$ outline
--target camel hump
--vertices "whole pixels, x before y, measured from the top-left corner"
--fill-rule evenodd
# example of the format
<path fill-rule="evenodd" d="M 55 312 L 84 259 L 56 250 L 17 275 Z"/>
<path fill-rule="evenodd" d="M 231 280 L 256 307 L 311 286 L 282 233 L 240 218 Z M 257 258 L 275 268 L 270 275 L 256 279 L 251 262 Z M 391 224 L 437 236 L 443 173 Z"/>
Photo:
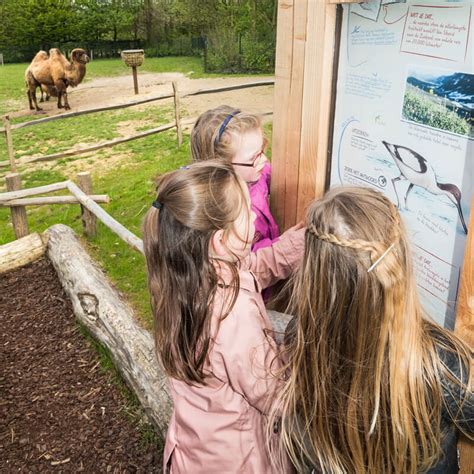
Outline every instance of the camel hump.
<path fill-rule="evenodd" d="M 49 58 L 49 54 L 45 51 L 44 50 L 40 50 L 34 57 L 31 63 L 32 64 L 43 61 L 47 60 Z"/>

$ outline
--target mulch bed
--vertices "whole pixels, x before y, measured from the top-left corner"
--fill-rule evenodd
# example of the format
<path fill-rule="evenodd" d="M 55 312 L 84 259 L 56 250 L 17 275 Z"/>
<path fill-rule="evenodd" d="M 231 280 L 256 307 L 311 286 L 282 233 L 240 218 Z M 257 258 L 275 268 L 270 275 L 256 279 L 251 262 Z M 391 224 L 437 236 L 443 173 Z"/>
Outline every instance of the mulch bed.
<path fill-rule="evenodd" d="M 100 366 L 98 354 L 81 333 L 75 321 L 71 305 L 49 260 L 42 259 L 32 264 L 0 276 L 0 472 L 81 472 L 98 473 L 161 472 L 161 459 L 156 445 L 144 443 L 137 425 L 125 413 L 126 401 L 110 373 L 105 373 Z"/>

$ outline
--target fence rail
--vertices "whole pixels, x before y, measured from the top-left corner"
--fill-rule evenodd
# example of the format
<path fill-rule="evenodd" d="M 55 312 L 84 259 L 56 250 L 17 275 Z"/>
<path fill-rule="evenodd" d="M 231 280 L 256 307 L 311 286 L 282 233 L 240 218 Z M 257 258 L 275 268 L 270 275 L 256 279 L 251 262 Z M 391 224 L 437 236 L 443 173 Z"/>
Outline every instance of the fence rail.
<path fill-rule="evenodd" d="M 18 173 L 11 173 L 6 176 L 6 183 L 8 192 L 0 193 L 0 207 L 9 207 L 11 212 L 13 228 L 15 236 L 18 239 L 29 235 L 29 228 L 26 210 L 26 206 L 33 206 L 59 204 L 80 204 L 84 231 L 87 236 L 94 236 L 96 232 L 96 221 L 97 207 L 103 214 L 104 212 L 97 203 L 109 203 L 110 200 L 108 195 L 92 195 L 92 179 L 89 172 L 80 172 L 77 176 L 79 187 L 69 180 L 48 185 L 25 189 L 21 189 L 21 175 Z M 73 196 L 30 197 L 59 191 L 64 189 L 68 190 Z M 126 236 L 130 241 L 130 236 Z M 110 222 L 105 225 L 110 225 Z"/>
<path fill-rule="evenodd" d="M 136 106 L 156 101 L 163 100 L 175 97 L 175 93 L 170 93 L 124 103 L 72 112 L 68 112 L 50 117 L 46 117 L 25 122 L 11 125 L 11 130 L 15 130 L 31 126 L 37 125 L 56 120 L 72 118 L 87 114 Z M 178 97 L 183 98 L 205 94 L 209 94 L 249 88 L 274 85 L 275 80 L 268 80 L 266 81 L 257 81 L 231 86 L 225 86 L 217 88 L 212 88 L 200 89 L 182 94 Z M 0 132 L 5 132 L 5 127 L 0 128 Z"/>
<path fill-rule="evenodd" d="M 0 168 L 10 166 L 12 172 L 6 176 L 7 192 L 0 193 L 0 207 L 10 207 L 14 231 L 17 239 L 29 234 L 26 206 L 48 205 L 55 204 L 81 204 L 82 218 L 85 235 L 91 236 L 95 234 L 95 219 L 97 218 L 133 248 L 143 254 L 143 243 L 140 239 L 101 208 L 98 203 L 109 203 L 108 195 L 93 195 L 90 173 L 78 173 L 79 186 L 70 180 L 29 189 L 21 189 L 21 175 L 15 172 L 17 163 L 24 164 L 50 160 L 82 154 L 134 140 L 175 128 L 177 132 L 178 147 L 182 140 L 182 127 L 194 122 L 196 118 L 181 119 L 180 99 L 193 96 L 264 86 L 275 85 L 273 80 L 267 81 L 256 81 L 237 85 L 202 89 L 180 94 L 176 82 L 173 82 L 173 94 L 165 94 L 145 99 L 105 107 L 101 107 L 43 118 L 19 124 L 12 125 L 7 114 L 3 119 L 4 127 L 0 129 L 5 135 L 9 160 L 0 162 Z M 12 132 L 25 127 L 38 125 L 55 120 L 65 119 L 93 113 L 130 107 L 174 97 L 175 121 L 131 136 L 116 139 L 84 148 L 66 151 L 49 155 L 15 159 L 12 137 Z M 31 197 L 58 191 L 67 189 L 72 196 Z M 273 112 L 265 112 L 261 115 L 268 116 Z"/>
<path fill-rule="evenodd" d="M 11 171 L 15 173 L 17 164 L 25 164 L 43 161 L 49 161 L 61 158 L 79 155 L 105 148 L 110 147 L 133 140 L 142 138 L 174 128 L 177 130 L 178 146 L 182 144 L 182 126 L 188 124 L 196 118 L 181 119 L 180 104 L 180 99 L 193 96 L 223 92 L 258 87 L 274 85 L 274 80 L 256 81 L 237 85 L 200 89 L 182 94 L 179 93 L 177 82 L 173 82 L 173 93 L 156 96 L 140 100 L 136 100 L 122 104 L 118 104 L 62 114 L 50 117 L 46 117 L 18 124 L 11 124 L 8 114 L 3 119 L 4 127 L 0 129 L 5 135 L 9 160 L 0 162 L 0 168 L 10 167 Z M 58 153 L 28 158 L 20 157 L 16 158 L 13 147 L 12 132 L 21 128 L 43 124 L 51 121 L 71 118 L 86 114 L 131 107 L 174 97 L 175 121 L 171 123 L 130 136 L 116 139 L 80 149 L 63 151 Z M 262 115 L 269 115 L 268 111 Z"/>

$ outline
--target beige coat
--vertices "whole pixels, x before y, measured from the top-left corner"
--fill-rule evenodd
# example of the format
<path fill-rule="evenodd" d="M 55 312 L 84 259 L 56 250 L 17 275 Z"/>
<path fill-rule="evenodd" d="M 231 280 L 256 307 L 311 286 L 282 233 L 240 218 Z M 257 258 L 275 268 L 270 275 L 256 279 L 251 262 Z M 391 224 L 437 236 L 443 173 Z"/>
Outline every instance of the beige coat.
<path fill-rule="evenodd" d="M 206 386 L 192 386 L 171 378 L 170 383 L 174 404 L 174 410 L 168 431 L 164 454 L 164 467 L 168 466 L 171 473 L 186 473 L 190 474 L 207 473 L 248 473 L 263 474 L 273 472 L 265 445 L 264 430 L 265 416 L 276 389 L 277 382 L 270 372 L 280 368 L 275 343 L 271 334 L 271 325 L 261 295 L 261 290 L 290 275 L 302 257 L 304 245 L 304 229 L 288 231 L 273 245 L 250 255 L 240 271 L 240 288 L 236 302 L 229 315 L 219 325 L 220 305 L 229 289 L 219 288 L 214 305 L 215 311 L 213 326 L 216 333 L 213 346 L 209 356 L 210 362 L 208 369 L 213 375 L 208 378 Z M 221 275 L 226 281 L 230 276 Z"/>

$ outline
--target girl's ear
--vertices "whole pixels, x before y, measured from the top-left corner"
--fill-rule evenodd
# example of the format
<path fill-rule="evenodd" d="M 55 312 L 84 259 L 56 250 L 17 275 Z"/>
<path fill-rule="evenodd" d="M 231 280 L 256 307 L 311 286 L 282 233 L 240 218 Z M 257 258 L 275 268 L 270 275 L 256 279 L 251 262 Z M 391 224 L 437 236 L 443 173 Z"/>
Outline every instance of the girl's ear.
<path fill-rule="evenodd" d="M 224 244 L 224 230 L 221 229 L 216 231 L 213 235 L 211 239 L 212 252 L 217 256 L 221 257 L 226 256 L 228 252 L 226 247 Z"/>

